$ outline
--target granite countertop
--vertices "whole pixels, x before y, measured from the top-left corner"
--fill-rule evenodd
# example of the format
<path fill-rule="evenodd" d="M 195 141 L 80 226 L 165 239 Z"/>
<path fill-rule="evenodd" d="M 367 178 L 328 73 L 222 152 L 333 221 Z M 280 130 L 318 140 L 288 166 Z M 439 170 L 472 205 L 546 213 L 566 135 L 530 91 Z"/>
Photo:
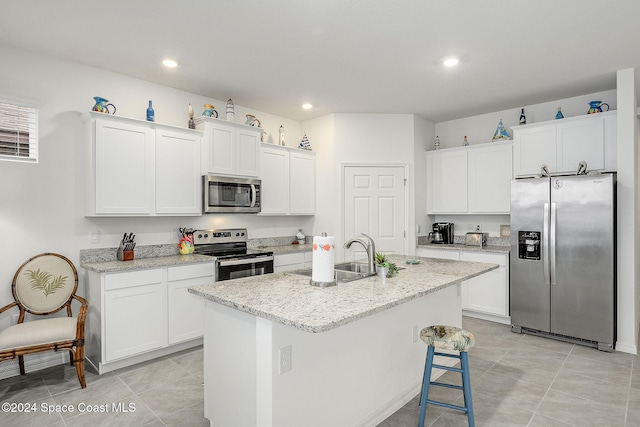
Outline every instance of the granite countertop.
<path fill-rule="evenodd" d="M 417 248 L 433 249 L 446 250 L 467 251 L 472 252 L 482 252 L 497 253 L 508 254 L 510 251 L 510 246 L 487 245 L 482 247 L 476 246 L 467 246 L 464 244 L 457 243 L 451 244 L 437 244 L 427 243 L 417 245 Z"/>
<path fill-rule="evenodd" d="M 129 261 L 117 261 L 83 262 L 80 266 L 86 269 L 101 273 L 112 272 L 122 272 L 132 270 L 158 268 L 181 265 L 199 263 L 213 262 L 212 257 L 203 255 L 189 254 L 191 255 L 180 255 L 164 256 L 136 259 Z"/>
<path fill-rule="evenodd" d="M 295 244 L 272 246 L 259 246 L 247 249 L 249 253 L 266 252 L 272 252 L 276 255 L 283 254 L 295 253 L 304 252 L 312 252 L 312 244 L 310 243 L 308 244 Z"/>
<path fill-rule="evenodd" d="M 471 278 L 497 268 L 496 264 L 477 263 L 396 255 L 392 255 L 387 258 L 404 269 L 400 270 L 397 276 L 383 279 L 376 276 L 340 284 L 336 286 L 323 288 L 310 285 L 310 277 L 298 275 L 288 272 L 242 278 L 210 284 L 190 287 L 188 291 L 206 299 L 245 312 L 309 332 L 324 332 L 393 307 Z M 420 260 L 420 264 L 412 265 L 405 264 L 408 257 Z"/>

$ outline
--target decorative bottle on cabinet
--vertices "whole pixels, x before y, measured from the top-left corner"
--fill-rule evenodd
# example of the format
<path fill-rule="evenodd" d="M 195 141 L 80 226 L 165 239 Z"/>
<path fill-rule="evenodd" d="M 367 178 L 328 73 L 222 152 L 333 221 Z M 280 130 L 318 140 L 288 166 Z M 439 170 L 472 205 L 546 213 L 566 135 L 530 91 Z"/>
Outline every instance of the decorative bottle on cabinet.
<path fill-rule="evenodd" d="M 234 110 L 234 104 L 231 98 L 227 101 L 226 108 L 226 120 L 230 121 L 234 121 L 234 115 L 235 117 Z"/>
<path fill-rule="evenodd" d="M 519 120 L 519 125 L 525 125 L 526 123 L 526 117 L 524 112 L 524 108 L 521 109 L 521 114 Z"/>
<path fill-rule="evenodd" d="M 152 106 L 152 102 L 153 101 L 149 100 L 149 105 L 146 111 L 146 117 L 147 121 L 153 122 L 154 120 L 154 110 Z"/>
<path fill-rule="evenodd" d="M 561 110 L 561 107 L 558 107 L 558 109 L 557 113 L 555 117 L 555 119 L 563 119 L 564 117 L 564 116 Z"/>
<path fill-rule="evenodd" d="M 469 144 L 468 139 L 467 141 L 467 137 L 465 134 L 463 142 L 463 146 L 468 146 Z"/>
<path fill-rule="evenodd" d="M 279 129 L 279 145 L 284 146 L 285 144 L 285 140 L 284 129 L 282 125 L 281 125 Z"/>
<path fill-rule="evenodd" d="M 439 150 L 440 148 L 440 143 L 439 136 L 436 136 L 435 141 L 435 150 Z"/>

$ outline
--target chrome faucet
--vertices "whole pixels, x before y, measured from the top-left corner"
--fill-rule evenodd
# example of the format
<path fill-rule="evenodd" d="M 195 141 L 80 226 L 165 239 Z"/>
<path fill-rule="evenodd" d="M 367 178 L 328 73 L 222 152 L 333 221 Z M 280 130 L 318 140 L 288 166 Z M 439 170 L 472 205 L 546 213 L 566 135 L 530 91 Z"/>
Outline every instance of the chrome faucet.
<path fill-rule="evenodd" d="M 363 239 L 355 238 L 351 239 L 344 244 L 344 249 L 349 249 L 353 243 L 357 243 L 361 244 L 364 248 L 367 254 L 369 271 L 373 274 L 377 273 L 376 272 L 375 257 L 375 243 L 371 237 L 363 233 L 360 234 L 366 237 L 368 241 L 366 243 Z"/>

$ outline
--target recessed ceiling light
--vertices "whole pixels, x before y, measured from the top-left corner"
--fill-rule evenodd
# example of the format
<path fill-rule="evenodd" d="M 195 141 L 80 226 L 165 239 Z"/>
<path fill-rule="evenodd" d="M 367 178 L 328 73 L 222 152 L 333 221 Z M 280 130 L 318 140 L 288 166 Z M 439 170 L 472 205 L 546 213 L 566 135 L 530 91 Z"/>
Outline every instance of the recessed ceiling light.
<path fill-rule="evenodd" d="M 458 64 L 459 63 L 459 59 L 455 57 L 449 57 L 447 58 L 446 58 L 442 61 L 443 65 L 447 66 L 448 67 L 452 67 Z"/>
<path fill-rule="evenodd" d="M 306 103 L 302 105 L 302 108 L 306 110 L 311 109 L 313 107 L 312 104 L 308 103 Z"/>
<path fill-rule="evenodd" d="M 162 63 L 163 65 L 169 68 L 173 68 L 177 67 L 178 63 L 174 60 L 170 59 L 166 59 L 162 61 Z"/>

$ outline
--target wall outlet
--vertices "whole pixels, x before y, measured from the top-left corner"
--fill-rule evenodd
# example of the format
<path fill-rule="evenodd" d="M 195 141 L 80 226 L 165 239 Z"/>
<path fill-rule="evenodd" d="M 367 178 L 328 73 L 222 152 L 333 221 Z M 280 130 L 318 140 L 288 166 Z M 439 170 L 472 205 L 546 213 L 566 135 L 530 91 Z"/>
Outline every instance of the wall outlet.
<path fill-rule="evenodd" d="M 279 349 L 279 374 L 286 373 L 292 369 L 292 349 L 291 345 Z"/>
<path fill-rule="evenodd" d="M 100 233 L 98 230 L 94 230 L 89 232 L 89 243 L 99 243 L 100 241 Z"/>
<path fill-rule="evenodd" d="M 505 238 L 511 237 L 510 236 L 510 225 L 500 225 L 500 237 Z"/>

